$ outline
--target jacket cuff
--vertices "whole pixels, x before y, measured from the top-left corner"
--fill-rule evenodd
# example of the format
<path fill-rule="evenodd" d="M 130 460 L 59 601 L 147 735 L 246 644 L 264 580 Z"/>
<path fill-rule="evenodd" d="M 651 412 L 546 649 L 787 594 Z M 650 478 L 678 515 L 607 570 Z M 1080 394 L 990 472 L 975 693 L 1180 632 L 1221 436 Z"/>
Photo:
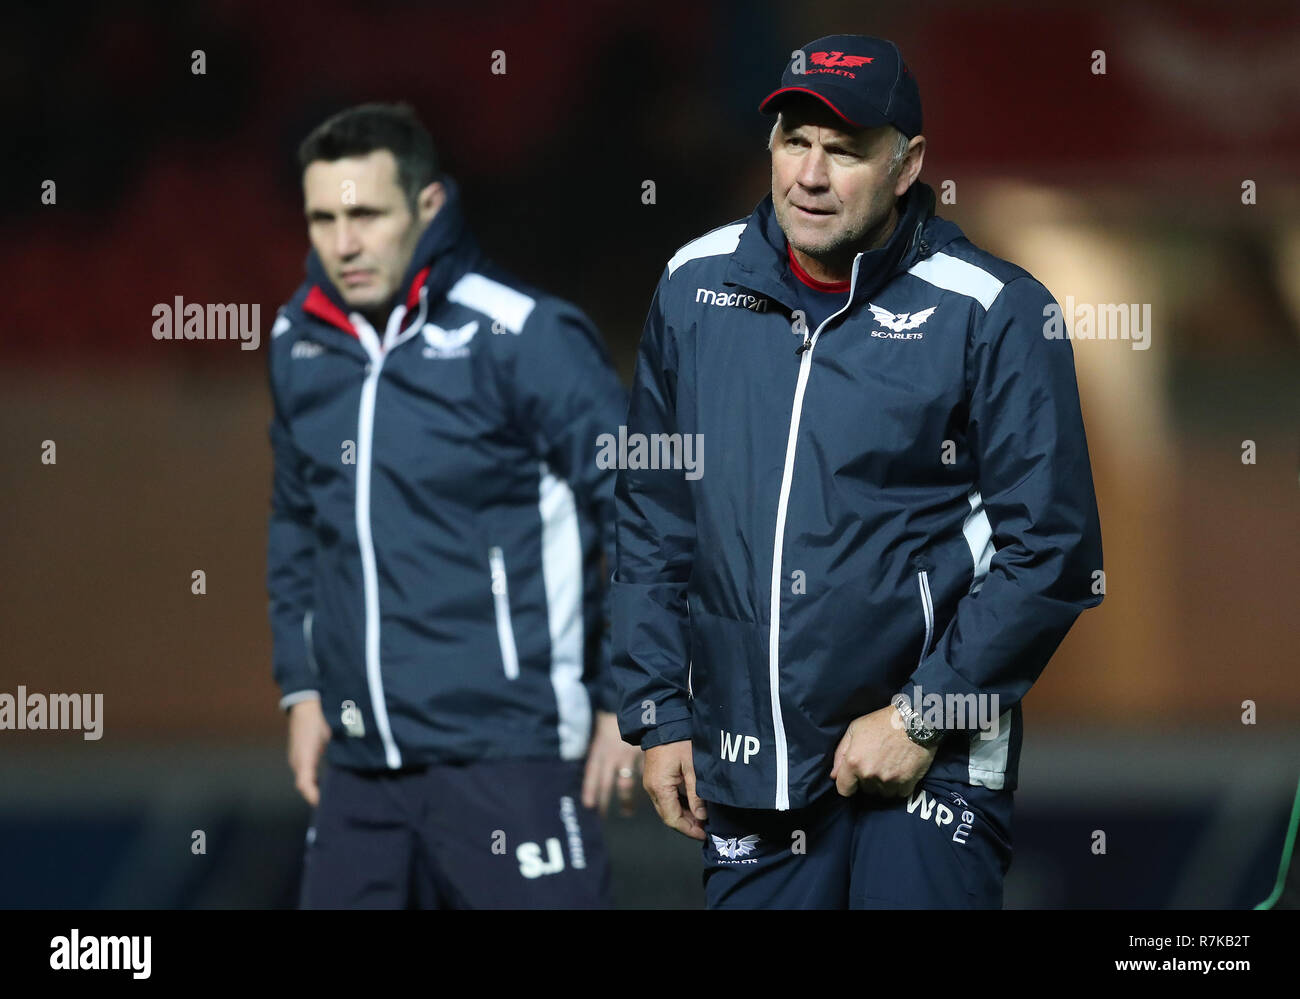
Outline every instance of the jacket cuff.
<path fill-rule="evenodd" d="M 646 732 L 641 741 L 641 749 L 646 750 L 663 744 L 680 741 L 690 740 L 692 736 L 692 724 L 690 719 L 664 723 Z"/>
<path fill-rule="evenodd" d="M 319 691 L 312 689 L 303 689 L 292 693 L 287 694 L 280 699 L 279 703 L 279 707 L 282 711 L 286 711 L 294 704 L 309 700 L 320 700 L 320 695 Z"/>

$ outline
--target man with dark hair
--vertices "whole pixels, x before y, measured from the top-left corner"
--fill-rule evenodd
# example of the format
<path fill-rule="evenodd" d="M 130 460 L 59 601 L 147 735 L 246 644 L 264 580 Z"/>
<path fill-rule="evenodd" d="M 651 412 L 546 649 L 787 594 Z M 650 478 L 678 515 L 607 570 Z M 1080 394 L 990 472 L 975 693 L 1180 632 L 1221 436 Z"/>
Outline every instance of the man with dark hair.
<path fill-rule="evenodd" d="M 381 149 L 389 150 L 395 160 L 398 187 L 404 192 L 412 215 L 416 215 L 419 192 L 440 179 L 440 173 L 436 151 L 431 137 L 408 104 L 365 104 L 340 112 L 314 129 L 298 148 L 299 167 L 304 172 L 316 161 L 331 162 Z"/>
<path fill-rule="evenodd" d="M 299 792 L 317 809 L 308 836 L 302 895 L 303 907 L 598 907 L 610 905 L 608 866 L 594 807 L 605 810 L 614 781 L 627 808 L 641 754 L 619 740 L 609 673 L 602 561 L 611 554 L 613 473 L 595 462 L 597 438 L 622 423 L 626 398 L 597 330 L 576 307 L 522 284 L 484 259 L 466 225 L 455 180 L 439 172 L 433 141 L 408 107 L 367 105 L 343 111 L 312 132 L 299 151 L 310 243 L 306 280 L 276 319 L 269 353 L 274 485 L 267 552 L 275 674 L 289 718 L 289 760 Z M 317 769 L 323 751 L 332 765 L 317 788 Z"/>
<path fill-rule="evenodd" d="M 614 580 L 615 670 L 623 691 L 622 732 L 647 750 L 644 784 L 665 824 L 703 841 L 706 895 L 710 907 L 998 907 L 1011 856 L 1010 821 L 1022 737 L 1021 700 L 1082 610 L 1100 603 L 1101 538 L 1070 343 L 1044 334 L 1051 294 L 1027 272 L 974 246 L 955 225 L 935 216 L 933 191 L 917 181 L 925 149 L 918 86 L 893 42 L 840 34 L 798 49 L 760 110 L 780 115 L 770 138 L 772 192 L 749 217 L 688 242 L 666 264 L 645 323 L 626 434 L 698 436 L 713 456 L 708 476 L 645 468 L 621 471 L 617 488 L 618 550 Z"/>

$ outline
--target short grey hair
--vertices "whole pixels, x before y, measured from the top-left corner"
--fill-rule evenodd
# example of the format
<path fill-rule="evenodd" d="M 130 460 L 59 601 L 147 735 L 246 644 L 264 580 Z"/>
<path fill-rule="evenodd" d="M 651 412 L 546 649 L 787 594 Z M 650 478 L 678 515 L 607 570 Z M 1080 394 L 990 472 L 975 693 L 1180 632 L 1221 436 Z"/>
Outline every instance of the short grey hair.
<path fill-rule="evenodd" d="M 911 139 L 894 126 L 890 125 L 893 137 L 894 146 L 891 152 L 888 167 L 888 171 L 892 176 L 898 173 L 910 147 Z M 781 116 L 779 112 L 769 134 L 766 148 L 771 151 L 781 120 Z"/>
<path fill-rule="evenodd" d="M 895 127 L 891 126 L 893 134 L 894 144 L 888 169 L 891 175 L 896 175 L 899 171 L 910 147 L 911 139 Z"/>

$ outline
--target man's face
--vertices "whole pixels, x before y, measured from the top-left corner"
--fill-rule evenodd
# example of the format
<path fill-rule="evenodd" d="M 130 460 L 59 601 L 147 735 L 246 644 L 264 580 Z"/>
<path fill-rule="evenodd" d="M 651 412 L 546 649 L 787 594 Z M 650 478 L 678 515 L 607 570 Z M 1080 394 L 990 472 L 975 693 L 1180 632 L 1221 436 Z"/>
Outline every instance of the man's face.
<path fill-rule="evenodd" d="M 845 131 L 849 126 L 817 101 L 791 101 L 783 108 L 772 141 L 772 197 L 777 220 L 793 248 L 825 263 L 839 263 L 879 244 L 888 234 L 896 198 L 910 186 L 909 169 L 903 169 L 896 175 L 889 170 L 894 144 L 891 126 Z"/>
<path fill-rule="evenodd" d="M 376 150 L 364 156 L 313 162 L 304 171 L 303 182 L 306 214 L 310 240 L 335 287 L 349 306 L 363 312 L 383 306 L 397 292 L 424 227 L 424 222 L 412 215 L 404 192 L 399 185 L 395 158 L 390 150 Z M 423 208 L 428 188 L 421 195 L 421 216 L 426 214 Z"/>

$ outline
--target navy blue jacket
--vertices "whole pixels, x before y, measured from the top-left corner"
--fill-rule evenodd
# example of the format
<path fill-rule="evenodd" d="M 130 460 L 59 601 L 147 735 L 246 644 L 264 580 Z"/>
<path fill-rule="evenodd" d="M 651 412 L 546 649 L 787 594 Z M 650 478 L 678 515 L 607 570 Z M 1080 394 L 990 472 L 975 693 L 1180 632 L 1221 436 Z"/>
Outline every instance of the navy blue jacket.
<path fill-rule="evenodd" d="M 612 711 L 604 559 L 612 562 L 614 472 L 593 460 L 598 435 L 615 431 L 626 413 L 626 395 L 593 324 L 572 305 L 527 287 L 486 262 L 466 226 L 455 181 L 444 177 L 449 196 L 418 242 L 403 288 L 410 290 L 381 331 L 348 309 L 312 253 L 305 282 L 278 316 L 269 348 L 274 483 L 267 555 L 275 677 L 286 705 L 318 694 L 333 732 L 327 755 L 337 766 L 372 769 L 506 757 L 583 757 L 591 733 L 592 706 Z"/>
<path fill-rule="evenodd" d="M 947 727 L 930 774 L 995 788 L 1015 788 L 1021 740 L 1021 701 L 1080 612 L 1102 600 L 1100 528 L 1069 340 L 1044 337 L 1044 309 L 1054 299 L 1029 273 L 972 245 L 955 225 L 933 215 L 934 192 L 919 183 L 902 199 L 900 221 L 887 245 L 856 257 L 846 306 L 813 331 L 799 321 L 787 245 L 768 196 L 748 218 L 708 233 L 677 251 L 661 276 L 644 326 L 626 435 L 696 435 L 696 469 L 667 470 L 630 458 L 617 484 L 617 554 L 613 588 L 615 675 L 622 692 L 621 731 L 644 748 L 691 737 L 698 791 L 705 799 L 747 808 L 798 808 L 831 790 L 832 757 L 850 721 L 907 692 L 930 722 Z"/>

